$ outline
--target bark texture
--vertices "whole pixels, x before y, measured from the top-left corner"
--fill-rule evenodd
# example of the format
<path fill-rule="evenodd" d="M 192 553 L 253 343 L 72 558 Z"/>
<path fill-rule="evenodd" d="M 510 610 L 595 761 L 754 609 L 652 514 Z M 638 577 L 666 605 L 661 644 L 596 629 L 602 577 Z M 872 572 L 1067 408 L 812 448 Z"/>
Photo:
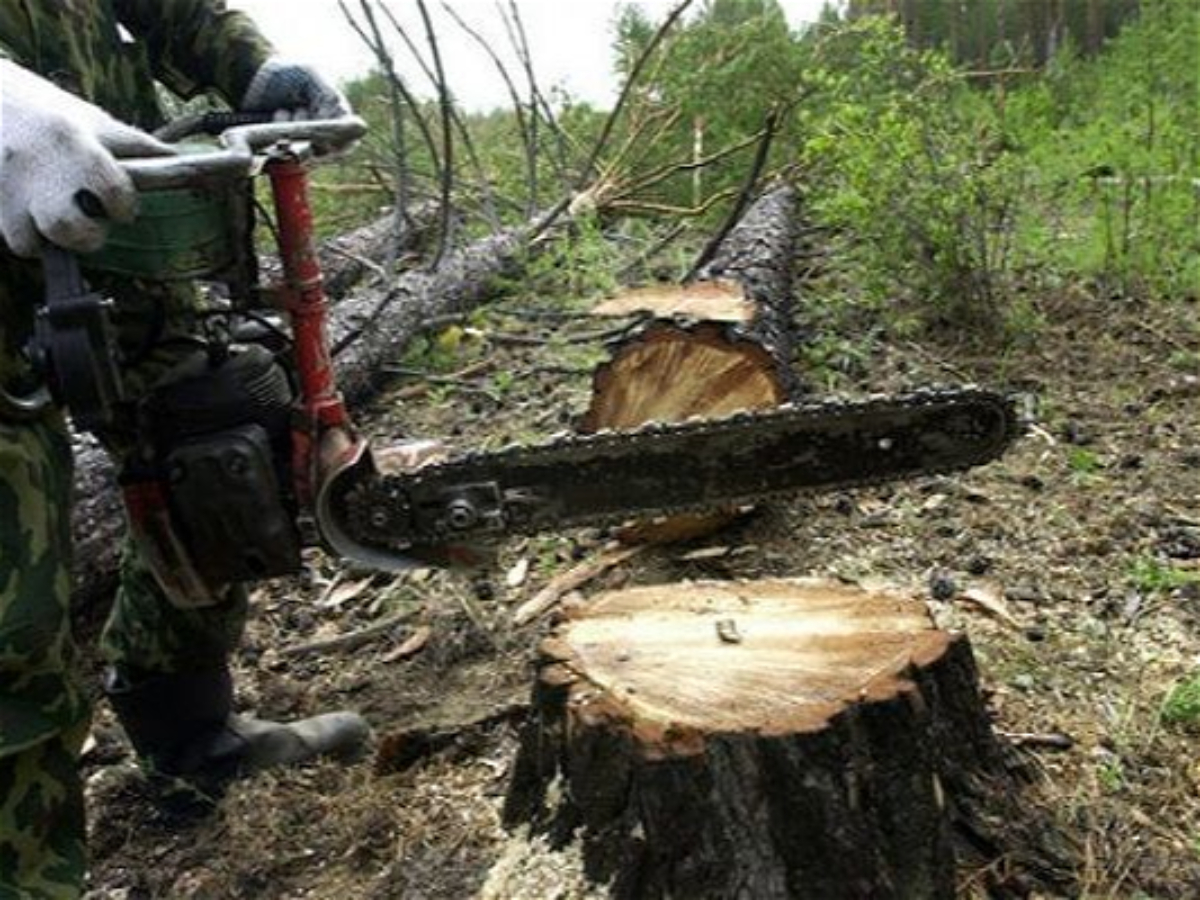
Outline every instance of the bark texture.
<path fill-rule="evenodd" d="M 409 216 L 403 227 L 398 230 L 395 215 L 389 214 L 361 227 L 321 242 L 318 251 L 326 292 L 331 299 L 341 299 L 390 258 L 398 259 L 421 250 L 436 232 L 439 218 L 437 204 L 427 203 L 418 206 Z M 277 277 L 280 271 L 278 257 L 269 254 L 260 260 L 260 271 L 267 281 Z"/>
<path fill-rule="evenodd" d="M 413 270 L 399 279 L 381 296 L 363 295 L 347 298 L 336 306 L 331 329 L 332 345 L 338 347 L 353 339 L 335 359 L 340 389 L 352 406 L 367 400 L 387 378 L 386 368 L 429 320 L 466 311 L 484 302 L 493 290 L 499 277 L 513 272 L 529 249 L 529 231 L 525 228 L 514 228 L 496 234 L 474 243 L 445 258 L 435 271 Z"/>
<path fill-rule="evenodd" d="M 603 594 L 567 616 L 543 643 L 532 718 L 525 730 L 504 813 L 510 825 L 528 823 L 561 845 L 579 841 L 589 876 L 619 898 L 687 897 L 696 900 L 835 898 L 936 900 L 954 897 L 959 819 L 978 820 L 981 803 L 1006 810 L 1018 790 L 1006 766 L 1006 753 L 990 728 L 968 639 L 934 629 L 922 603 L 830 582 L 779 580 L 758 582 L 707 582 L 647 587 Z"/>

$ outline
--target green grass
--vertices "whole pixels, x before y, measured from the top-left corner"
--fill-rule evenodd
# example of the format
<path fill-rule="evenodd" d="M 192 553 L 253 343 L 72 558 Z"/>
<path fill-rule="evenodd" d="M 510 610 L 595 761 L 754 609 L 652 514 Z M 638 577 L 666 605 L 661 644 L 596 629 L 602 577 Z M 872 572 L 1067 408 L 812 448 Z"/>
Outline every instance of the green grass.
<path fill-rule="evenodd" d="M 1160 716 L 1161 721 L 1167 725 L 1193 727 L 1200 724 L 1200 671 L 1197 671 L 1175 685 L 1167 695 L 1162 705 Z"/>
<path fill-rule="evenodd" d="M 1135 588 L 1147 594 L 1164 594 L 1191 584 L 1200 583 L 1200 573 L 1181 570 L 1153 557 L 1143 556 L 1134 560 L 1130 568 L 1130 579 Z"/>
<path fill-rule="evenodd" d="M 1083 477 L 1094 476 L 1101 472 L 1104 468 L 1104 463 L 1098 454 L 1093 451 L 1083 448 L 1072 448 L 1068 457 L 1068 466 L 1074 475 Z"/>

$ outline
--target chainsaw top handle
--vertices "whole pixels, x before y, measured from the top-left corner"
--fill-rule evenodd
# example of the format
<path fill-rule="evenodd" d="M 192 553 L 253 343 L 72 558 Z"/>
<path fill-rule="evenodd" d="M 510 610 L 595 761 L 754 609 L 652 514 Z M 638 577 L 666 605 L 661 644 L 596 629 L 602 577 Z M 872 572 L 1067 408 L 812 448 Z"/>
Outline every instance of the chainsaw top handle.
<path fill-rule="evenodd" d="M 319 155 L 335 152 L 348 146 L 366 133 L 366 122 L 353 115 L 334 119 L 279 122 L 267 121 L 259 114 L 227 113 L 209 113 L 199 116 L 189 117 L 166 127 L 159 135 L 168 140 L 177 140 L 197 134 L 219 135 L 220 149 L 170 156 L 122 160 L 121 164 L 139 190 L 159 190 L 192 186 L 205 183 L 246 178 L 254 174 L 256 155 L 278 143 L 288 143 L 292 154 Z"/>

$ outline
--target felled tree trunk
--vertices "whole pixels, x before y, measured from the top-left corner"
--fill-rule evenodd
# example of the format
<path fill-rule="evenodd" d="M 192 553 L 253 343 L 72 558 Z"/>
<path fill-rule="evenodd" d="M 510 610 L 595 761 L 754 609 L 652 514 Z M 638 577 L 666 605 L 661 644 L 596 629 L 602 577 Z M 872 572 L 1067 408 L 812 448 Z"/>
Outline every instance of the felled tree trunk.
<path fill-rule="evenodd" d="M 996 797 L 1004 808 L 1015 792 L 987 717 L 968 640 L 933 628 L 923 603 L 836 583 L 810 580 L 775 580 L 756 582 L 702 582 L 643 587 L 603 594 L 569 614 L 543 643 L 532 718 L 524 732 L 504 813 L 509 826 L 526 823 L 560 846 L 579 841 L 587 876 L 619 899 L 685 897 L 690 900 L 830 898 L 938 900 L 955 896 L 957 810 Z"/>
<path fill-rule="evenodd" d="M 529 230 L 525 227 L 509 229 L 478 241 L 448 256 L 435 271 L 413 270 L 397 280 L 382 297 L 366 295 L 346 298 L 337 305 L 330 330 L 332 346 L 340 349 L 335 357 L 339 386 L 348 403 L 355 405 L 369 399 L 386 379 L 387 364 L 395 364 L 403 348 L 431 320 L 469 310 L 484 302 L 492 295 L 498 277 L 513 272 L 529 249 Z"/>
<path fill-rule="evenodd" d="M 395 215 L 389 214 L 358 228 L 322 241 L 317 249 L 327 295 L 333 299 L 342 299 L 365 278 L 390 258 L 399 258 L 418 251 L 435 233 L 439 221 L 438 204 L 424 203 L 417 206 L 409 215 L 403 227 L 398 229 Z M 279 277 L 280 265 L 277 256 L 269 255 L 260 258 L 260 270 L 267 281 Z"/>
<path fill-rule="evenodd" d="M 760 197 L 725 239 L 714 259 L 694 283 L 636 289 L 606 301 L 594 311 L 601 315 L 648 314 L 652 318 L 619 344 L 594 376 L 591 403 L 579 426 L 583 432 L 630 428 L 652 421 L 681 421 L 690 417 L 717 418 L 742 410 L 772 408 L 795 398 L 801 389 L 792 369 L 794 303 L 792 273 L 795 244 L 796 195 L 786 184 Z M 732 513 L 674 516 L 667 520 L 642 523 L 622 531 L 622 539 L 632 542 L 662 542 L 692 538 L 727 523 Z"/>

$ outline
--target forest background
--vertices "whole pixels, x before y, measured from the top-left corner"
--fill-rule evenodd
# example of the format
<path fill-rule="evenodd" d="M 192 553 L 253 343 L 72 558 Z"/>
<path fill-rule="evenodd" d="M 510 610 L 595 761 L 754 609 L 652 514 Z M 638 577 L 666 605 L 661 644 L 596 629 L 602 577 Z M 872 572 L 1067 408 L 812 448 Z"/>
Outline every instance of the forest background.
<path fill-rule="evenodd" d="M 398 206 L 403 214 L 451 189 L 459 238 L 522 219 L 567 194 L 596 215 L 575 218 L 571 266 L 579 278 L 611 279 L 609 263 L 631 248 L 663 247 L 632 277 L 678 277 L 686 273 L 689 250 L 714 228 L 738 197 L 767 131 L 772 139 L 758 182 L 787 177 L 804 190 L 807 220 L 835 237 L 843 280 L 818 300 L 833 313 L 866 311 L 882 326 L 902 330 L 950 324 L 989 339 L 1027 339 L 1038 332 L 1038 309 L 1032 298 L 1082 279 L 1107 295 L 1194 299 L 1200 280 L 1200 11 L 1192 0 L 860 0 L 828 5 L 817 23 L 792 31 L 775 0 L 709 0 L 687 10 L 665 34 L 635 3 L 618 7 L 612 44 L 614 74 L 627 85 L 615 115 L 536 84 L 536 60 L 522 41 L 518 5 L 508 7 L 512 47 L 482 48 L 511 89 L 512 108 L 474 115 L 453 108 L 453 71 L 439 83 L 436 55 L 423 35 L 405 33 L 383 6 L 351 1 L 342 8 L 378 61 L 374 74 L 347 85 L 351 98 L 374 126 L 363 152 L 331 171 L 320 222 L 328 233 Z M 422 56 L 431 84 L 409 85 L 392 76 L 398 52 Z"/>

